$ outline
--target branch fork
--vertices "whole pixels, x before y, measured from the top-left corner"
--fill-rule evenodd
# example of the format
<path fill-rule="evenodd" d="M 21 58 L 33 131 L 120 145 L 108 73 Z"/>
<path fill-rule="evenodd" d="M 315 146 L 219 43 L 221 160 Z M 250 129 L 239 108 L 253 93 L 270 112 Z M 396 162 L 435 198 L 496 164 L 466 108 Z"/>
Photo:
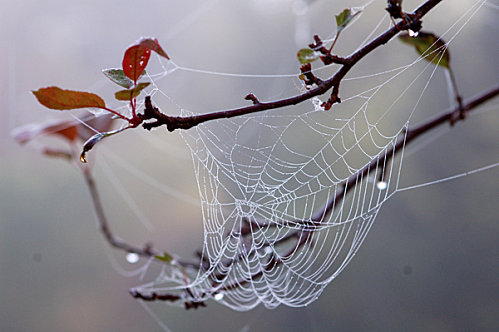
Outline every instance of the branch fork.
<path fill-rule="evenodd" d="M 395 19 L 402 18 L 400 22 L 348 57 L 344 58 L 332 55 L 330 49 L 326 49 L 318 36 L 314 36 L 314 43 L 310 45 L 311 49 L 322 54 L 321 59 L 325 64 L 336 63 L 342 66 L 330 79 L 321 80 L 312 73 L 310 63 L 302 65 L 301 70 L 305 83 L 310 89 L 301 94 L 285 99 L 263 103 L 253 94 L 248 94 L 244 99 L 251 101 L 252 105 L 230 110 L 194 116 L 183 117 L 166 115 L 153 105 L 150 96 L 146 96 L 143 114 L 136 114 L 137 121 L 132 124 L 136 126 L 140 125 L 148 130 L 165 125 L 170 132 L 176 129 L 188 129 L 207 121 L 244 115 L 297 104 L 323 94 L 332 89 L 330 97 L 322 106 L 328 110 L 336 103 L 340 103 L 339 92 L 340 82 L 354 65 L 378 47 L 386 43 L 401 30 L 410 29 L 415 32 L 419 31 L 422 17 L 442 0 L 428 0 L 412 14 L 402 13 L 399 0 L 388 1 L 394 5 L 393 13 L 389 10 L 391 17 Z M 448 121 L 452 124 L 465 118 L 465 114 L 485 102 L 499 96 L 499 85 L 479 96 L 469 100 L 464 105 L 460 102 L 458 107 L 448 110 L 418 126 L 409 128 L 393 148 L 394 153 L 388 152 L 374 160 L 349 178 L 336 192 L 333 198 L 326 202 L 322 208 L 315 212 L 311 221 L 301 221 L 303 228 L 295 230 L 277 242 L 279 244 L 285 241 L 295 241 L 289 252 L 283 254 L 281 260 L 271 253 L 266 256 L 268 269 L 283 263 L 282 258 L 287 258 L 303 246 L 314 246 L 312 226 L 317 226 L 332 212 L 334 205 L 341 201 L 355 186 L 359 177 L 387 163 L 400 148 L 409 144 L 415 139 Z M 145 257 L 156 257 L 160 255 L 148 243 L 143 247 L 136 247 L 116 238 L 110 230 L 96 186 L 89 170 L 83 172 L 93 201 L 101 232 L 111 246 L 124 251 L 138 254 Z M 147 301 L 154 301 L 158 300 L 175 302 L 183 299 L 186 310 L 206 306 L 205 301 L 184 301 L 194 297 L 191 290 L 185 285 L 185 296 L 176 294 L 159 294 L 155 292 L 144 294 L 137 290 L 131 290 L 130 294 L 135 298 Z M 252 227 L 271 227 L 270 221 L 255 222 L 246 220 L 240 230 L 242 238 L 251 236 Z M 196 269 L 203 269 L 208 265 L 200 254 L 197 262 L 191 263 L 175 260 L 178 268 L 188 267 Z M 221 290 L 229 291 L 250 282 L 247 278 L 221 287 Z M 213 276 L 213 283 L 223 279 L 224 275 Z M 257 278 L 264 274 L 263 270 L 250 277 Z M 242 256 L 234 259 L 234 261 L 242 260 Z M 99 100 L 91 102 L 101 105 Z"/>

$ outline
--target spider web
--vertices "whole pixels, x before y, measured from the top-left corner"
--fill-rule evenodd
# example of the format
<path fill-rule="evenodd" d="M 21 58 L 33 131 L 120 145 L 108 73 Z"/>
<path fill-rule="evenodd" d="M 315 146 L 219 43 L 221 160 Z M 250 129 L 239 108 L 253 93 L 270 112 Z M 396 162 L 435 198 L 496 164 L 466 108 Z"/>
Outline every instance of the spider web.
<path fill-rule="evenodd" d="M 318 298 L 326 286 L 340 274 L 359 250 L 383 204 L 398 191 L 405 146 L 399 147 L 397 143 L 404 140 L 406 132 L 439 67 L 427 62 L 421 57 L 414 57 L 375 73 L 363 69 L 344 79 L 340 91 L 343 101 L 326 112 L 321 106 L 322 100 L 317 97 L 299 106 L 204 123 L 180 133 L 191 154 L 203 219 L 203 241 L 199 269 L 179 268 L 175 260 L 171 265 L 165 265 L 155 280 L 136 288 L 140 293 L 176 294 L 186 302 L 200 302 L 213 299 L 235 310 L 247 311 L 261 304 L 270 309 L 283 304 L 294 307 L 306 306 Z M 232 74 L 186 67 L 159 59 L 162 68 L 149 76 L 155 86 L 151 92 L 154 100 L 164 98 L 172 102 L 162 85 L 173 73 L 180 72 L 226 77 L 272 79 L 286 80 L 288 95 L 304 92 L 298 73 L 261 75 Z M 450 45 L 454 38 L 486 1 L 478 1 L 442 36 Z M 383 17 L 358 47 L 370 40 L 374 34 L 391 24 L 385 13 Z M 313 70 L 318 75 L 326 75 L 337 67 L 325 66 Z M 199 113 L 177 106 L 181 116 L 187 116 Z M 417 90 L 415 99 L 407 98 Z M 358 9 L 365 10 L 373 1 Z"/>
<path fill-rule="evenodd" d="M 397 187 L 400 160 L 368 171 L 356 178 L 353 193 L 347 199 L 335 202 L 336 193 L 345 191 L 344 183 L 377 157 L 394 152 L 393 148 L 401 132 L 391 136 L 383 135 L 367 117 L 367 107 L 361 107 L 349 119 L 339 119 L 334 116 L 324 122 L 324 111 L 319 108 L 301 115 L 289 116 L 263 115 L 228 121 L 221 135 L 217 130 L 219 126 L 203 125 L 184 135 L 193 155 L 195 173 L 199 189 L 204 221 L 204 242 L 202 258 L 209 263 L 209 268 L 198 275 L 203 281 L 199 286 L 202 293 L 210 284 L 213 291 L 225 295 L 222 302 L 236 309 L 248 310 L 260 302 L 271 308 L 283 303 L 290 306 L 304 306 L 317 298 L 324 288 L 340 273 L 357 251 L 368 232 L 381 205 Z M 386 181 L 381 187 L 377 181 L 380 176 Z M 306 138 L 302 141 L 296 139 L 297 133 Z M 331 203 L 330 214 L 323 207 Z M 203 280 L 205 274 L 216 277 Z M 203 299 L 200 293 L 196 299 Z M 235 291 L 225 291 L 235 287 Z"/>

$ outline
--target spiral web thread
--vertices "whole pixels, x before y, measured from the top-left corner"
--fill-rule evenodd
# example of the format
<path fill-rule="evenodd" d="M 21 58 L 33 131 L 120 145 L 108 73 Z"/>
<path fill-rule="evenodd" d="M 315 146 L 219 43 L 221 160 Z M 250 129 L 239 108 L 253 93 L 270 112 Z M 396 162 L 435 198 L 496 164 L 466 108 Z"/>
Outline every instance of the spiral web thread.
<path fill-rule="evenodd" d="M 304 108 L 294 107 L 205 123 L 181 133 L 191 152 L 202 210 L 204 237 L 200 269 L 163 267 L 162 272 L 154 281 L 136 288 L 140 292 L 177 294 L 186 301 L 197 302 L 213 299 L 235 310 L 246 311 L 260 304 L 273 309 L 281 304 L 294 307 L 306 306 L 317 299 L 327 285 L 347 266 L 365 239 L 383 203 L 397 192 L 404 151 L 396 151 L 396 142 L 402 140 L 419 99 L 395 130 L 381 129 L 394 122 L 386 116 L 399 98 L 384 110 L 376 109 L 374 100 L 383 89 L 397 87 L 402 96 L 425 71 L 431 75 L 421 92 L 420 99 L 437 67 L 424 61 L 421 57 L 405 66 L 378 73 L 386 78 L 363 92 L 347 98 L 330 112 L 323 111 L 319 98 L 312 99 Z M 414 64 L 422 61 L 426 66 L 422 72 L 420 68 L 411 73 L 414 81 L 406 87 L 397 86 L 395 79 L 413 69 Z M 193 115 L 191 111 L 181 110 L 183 116 Z M 354 184 L 351 189 L 345 184 L 353 178 Z M 166 71 L 158 75 L 158 79 L 168 75 Z M 191 70 L 177 66 L 177 70 Z M 480 8 L 475 6 L 473 14 Z"/>
<path fill-rule="evenodd" d="M 185 293 L 186 284 L 182 273 L 167 271 L 155 282 L 142 288 L 159 292 L 172 291 L 171 282 L 188 301 L 202 301 L 213 296 L 224 304 L 236 310 L 248 310 L 261 303 L 270 309 L 282 304 L 290 306 L 304 306 L 315 300 L 323 290 L 345 267 L 355 254 L 365 238 L 382 204 L 397 189 L 401 158 L 372 168 L 365 174 L 358 175 L 350 193 L 336 204 L 334 196 L 347 189 L 344 185 L 348 179 L 379 157 L 391 159 L 395 152 L 394 146 L 405 127 L 393 135 L 385 135 L 367 117 L 367 101 L 349 118 L 337 119 L 335 114 L 326 112 L 319 107 L 317 98 L 310 112 L 285 116 L 286 112 L 249 116 L 217 123 L 204 124 L 182 134 L 192 154 L 201 201 L 204 229 L 204 242 L 202 254 L 203 268 L 190 277 L 189 292 Z M 330 213 L 323 210 L 327 204 L 331 204 Z"/>

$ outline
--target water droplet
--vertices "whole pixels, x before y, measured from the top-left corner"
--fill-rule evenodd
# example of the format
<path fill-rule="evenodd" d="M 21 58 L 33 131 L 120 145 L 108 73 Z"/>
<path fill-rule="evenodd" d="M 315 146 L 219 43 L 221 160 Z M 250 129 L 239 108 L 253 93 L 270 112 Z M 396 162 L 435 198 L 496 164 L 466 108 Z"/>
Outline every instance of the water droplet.
<path fill-rule="evenodd" d="M 216 301 L 220 301 L 224 298 L 224 294 L 222 293 L 216 293 L 215 295 L 214 293 L 214 298 Z"/>
<path fill-rule="evenodd" d="M 126 255 L 126 259 L 129 263 L 133 264 L 138 262 L 140 258 L 138 254 L 134 253 L 129 253 Z"/>
<path fill-rule="evenodd" d="M 87 161 L 85 157 L 85 155 L 83 152 L 80 156 L 80 161 L 83 163 L 87 163 Z"/>
<path fill-rule="evenodd" d="M 413 30 L 409 29 L 408 32 L 409 36 L 414 38 L 418 36 L 419 32 L 414 32 Z"/>
<path fill-rule="evenodd" d="M 313 97 L 311 100 L 314 107 L 314 111 L 324 111 L 324 109 L 322 100 L 318 97 Z"/>
<path fill-rule="evenodd" d="M 379 190 L 385 190 L 387 187 L 388 186 L 387 182 L 383 181 L 379 181 L 376 185 Z"/>

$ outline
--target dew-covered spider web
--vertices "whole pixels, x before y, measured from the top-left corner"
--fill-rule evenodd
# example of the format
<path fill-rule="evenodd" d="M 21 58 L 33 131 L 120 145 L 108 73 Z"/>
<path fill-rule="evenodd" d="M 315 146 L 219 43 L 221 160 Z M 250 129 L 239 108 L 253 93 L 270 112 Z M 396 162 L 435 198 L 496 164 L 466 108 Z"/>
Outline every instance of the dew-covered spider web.
<path fill-rule="evenodd" d="M 224 303 L 236 309 L 247 310 L 263 302 L 269 309 L 283 304 L 302 307 L 317 298 L 322 291 L 343 269 L 354 256 L 368 232 L 382 204 L 397 187 L 401 158 L 368 169 L 372 160 L 394 155 L 396 140 L 403 134 L 385 135 L 368 119 L 365 106 L 360 106 L 351 118 L 339 118 L 318 108 L 302 114 L 255 116 L 226 121 L 223 132 L 218 132 L 219 126 L 202 125 L 184 135 L 193 155 L 195 173 L 199 188 L 204 224 L 204 242 L 202 258 L 206 265 L 197 275 L 194 299 L 201 301 L 207 288 L 222 296 Z M 344 195 L 349 186 L 353 187 L 349 196 Z M 363 168 L 368 170 L 356 176 Z"/>
<path fill-rule="evenodd" d="M 151 281 L 133 290 L 142 294 L 168 294 L 169 298 L 179 297 L 173 304 L 198 303 L 213 299 L 235 310 L 247 311 L 261 304 L 268 308 L 275 308 L 282 304 L 294 307 L 306 306 L 316 300 L 324 290 L 347 266 L 359 250 L 384 203 L 399 191 L 405 151 L 406 132 L 411 125 L 430 115 L 425 97 L 433 95 L 434 84 L 446 84 L 444 69 L 425 60 L 410 49 L 394 40 L 390 46 L 404 53 L 384 61 L 389 51 L 371 54 L 342 81 L 340 89 L 341 104 L 336 104 L 327 112 L 321 105 L 328 95 L 316 97 L 299 105 L 238 117 L 207 122 L 180 133 L 191 155 L 203 225 L 203 239 L 197 266 L 181 265 L 181 257 L 161 267 L 161 272 Z M 172 61 L 157 58 L 157 67 L 149 70 L 147 75 L 154 87 L 149 91 L 155 104 L 165 112 L 185 116 L 210 112 L 185 106 L 168 90 L 178 75 L 207 76 L 214 80 L 252 80 L 255 91 L 237 92 L 240 100 L 245 93 L 253 92 L 263 102 L 289 97 L 304 92 L 307 88 L 299 78 L 299 65 L 293 53 L 294 69 L 285 71 L 278 67 L 268 74 L 214 70 L 184 65 L 172 56 Z M 349 29 L 358 28 L 367 12 L 378 18 L 353 42 L 338 43 L 338 53 L 348 54 L 358 49 L 391 26 L 391 21 L 382 6 L 370 1 L 358 4 L 355 9 L 361 12 L 341 38 L 348 38 Z M 455 20 L 438 32 L 451 48 L 455 39 L 475 15 L 486 8 L 486 1 L 468 1 Z M 312 41 L 313 25 L 304 23 L 307 12 L 315 10 L 313 1 L 287 1 L 293 7 L 297 29 L 294 37 L 305 45 Z M 323 66 L 317 62 L 312 65 L 316 76 L 327 78 L 338 69 L 338 65 Z M 328 35 L 321 35 L 326 44 L 331 45 L 335 28 L 332 24 Z M 274 82 L 269 92 L 260 87 L 268 80 Z M 448 106 L 455 106 L 455 100 L 451 90 Z M 303 41 L 303 30 L 312 33 Z M 332 12 L 340 12 L 344 7 L 335 7 Z M 246 105 L 241 100 L 235 107 Z M 442 56 L 445 48 L 437 49 Z"/>

